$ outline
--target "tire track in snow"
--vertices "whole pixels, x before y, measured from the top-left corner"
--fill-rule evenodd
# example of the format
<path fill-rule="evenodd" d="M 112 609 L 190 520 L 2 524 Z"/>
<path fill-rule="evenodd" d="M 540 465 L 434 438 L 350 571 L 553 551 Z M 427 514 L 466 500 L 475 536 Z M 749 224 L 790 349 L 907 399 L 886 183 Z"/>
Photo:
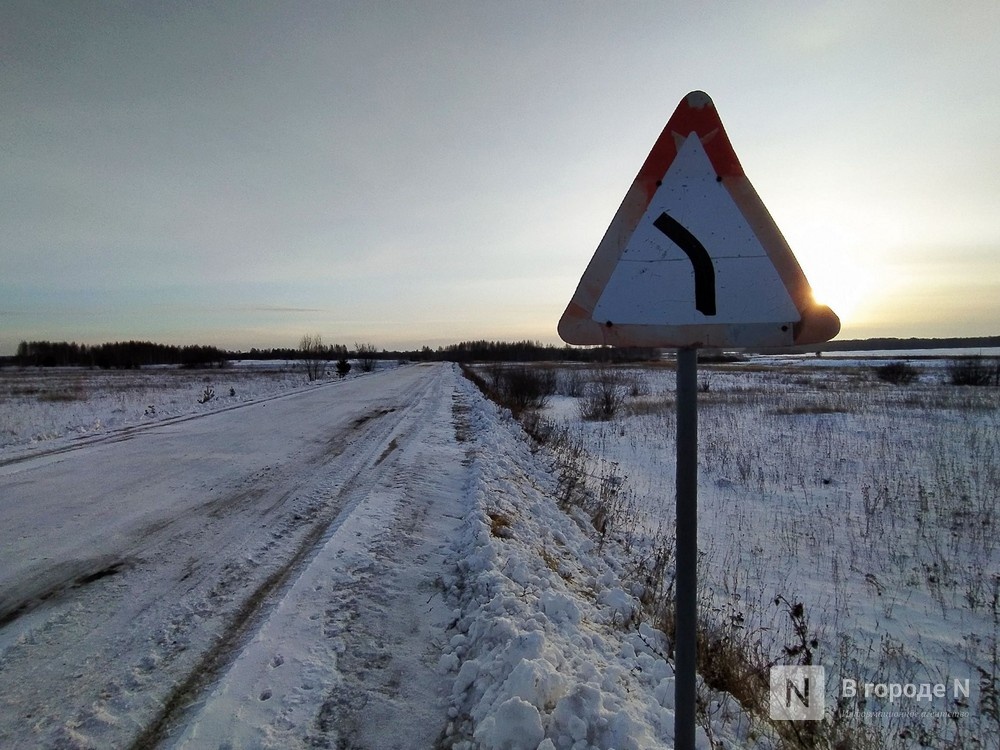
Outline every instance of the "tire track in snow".
<path fill-rule="evenodd" d="M 193 748 L 224 746 L 265 748 L 324 747 L 389 750 L 395 748 L 432 747 L 447 724 L 442 699 L 450 682 L 436 670 L 452 611 L 443 602 L 438 584 L 446 552 L 443 545 L 461 520 L 465 481 L 464 448 L 456 441 L 453 414 L 454 381 L 439 378 L 389 437 L 348 507 L 338 518 L 322 546 L 268 612 L 268 618 L 242 648 L 211 692 L 164 741 L 168 747 Z"/>
<path fill-rule="evenodd" d="M 394 371 L 339 389 L 317 389 L 269 408 L 147 431 L 137 440 L 87 450 L 50 462 L 20 464 L 17 476 L 0 480 L 15 492 L 4 498 L 13 514 L 0 542 L 0 552 L 13 564 L 21 554 L 25 562 L 2 571 L 9 590 L 23 593 L 39 572 L 68 582 L 38 606 L 0 628 L 0 746 L 127 747 L 157 723 L 168 728 L 200 691 L 225 670 L 227 648 L 234 656 L 335 527 L 338 514 L 351 504 L 367 473 L 399 432 L 397 428 L 435 379 L 447 376 L 439 369 L 416 367 Z M 93 490 L 80 481 L 79 472 L 101 481 Z M 115 574 L 98 575 L 122 561 Z M 116 518 L 120 508 L 130 514 L 123 521 Z"/>
<path fill-rule="evenodd" d="M 213 683 L 238 656 L 249 635 L 257 629 L 288 587 L 289 582 L 307 566 L 324 542 L 352 511 L 362 497 L 359 491 L 389 443 L 411 410 L 419 407 L 424 394 L 433 384 L 433 380 L 415 394 L 410 406 L 398 410 L 394 407 L 380 408 L 355 420 L 351 426 L 352 430 L 364 430 L 373 433 L 365 437 L 363 450 L 353 458 L 351 467 L 345 472 L 349 476 L 328 506 L 331 510 L 323 514 L 313 525 L 287 563 L 267 577 L 232 615 L 226 628 L 191 672 L 168 696 L 159 715 L 130 745 L 136 750 L 142 750 L 157 745 L 166 739 L 174 727 L 181 723 L 195 704 L 200 693 Z M 392 420 L 381 419 L 393 414 Z"/>
<path fill-rule="evenodd" d="M 240 660 L 249 660 L 243 655 L 285 600 L 296 596 L 296 588 L 308 590 L 312 600 L 333 572 L 329 566 L 342 561 L 344 541 L 350 547 L 364 546 L 367 540 L 357 541 L 364 523 L 358 521 L 359 509 L 372 504 L 378 507 L 374 515 L 381 517 L 385 490 L 408 482 L 413 473 L 429 467 L 402 466 L 416 445 L 422 444 L 429 425 L 443 405 L 450 418 L 451 399 L 445 399 L 443 377 L 437 377 L 425 382 L 405 409 L 380 408 L 353 421 L 353 429 L 375 430 L 364 442 L 364 450 L 356 458 L 332 505 L 340 509 L 334 518 L 326 518 L 315 524 L 288 563 L 265 580 L 232 618 L 229 626 L 186 679 L 173 691 L 156 720 L 131 744 L 135 749 L 160 745 L 173 746 L 179 735 L 182 743 L 193 722 L 202 735 L 193 746 L 202 746 L 218 718 L 212 716 L 214 695 Z M 344 711 L 338 710 L 330 717 L 331 697 L 317 692 L 316 717 L 298 717 L 300 725 L 293 727 L 297 733 L 312 732 L 312 745 L 324 746 L 323 736 L 343 735 Z M 374 599 L 385 604 L 384 587 L 372 592 L 371 574 L 350 580 L 355 593 L 347 605 L 357 610 L 359 602 Z M 364 548 L 363 556 L 373 553 L 368 570 L 376 569 L 382 583 L 390 576 L 386 559 L 396 545 L 383 539 L 372 548 Z M 312 616 L 328 638 L 332 638 L 331 621 L 345 614 L 336 607 L 325 606 L 321 616 L 319 610 Z M 276 707 L 283 691 L 263 686 L 244 697 L 250 701 L 272 701 Z M 256 660 L 267 665 L 258 668 L 266 674 L 286 664 L 284 655 L 269 652 Z M 233 731 L 247 731 L 246 726 L 221 728 L 219 741 L 228 741 Z M 426 510 L 405 514 L 411 535 L 415 519 L 426 516 Z M 225 700 L 221 716 L 233 720 L 237 715 Z M 377 614 L 362 619 L 381 621 L 388 627 L 396 626 Z M 335 655 L 331 655 L 328 672 L 334 674 Z M 379 519 L 378 532 L 386 532 L 385 519 Z M 392 690 L 393 678 L 388 679 L 382 689 Z M 346 523 L 352 527 L 340 537 L 336 537 Z M 382 652 L 380 665 L 392 660 Z M 346 681 L 340 681 L 338 695 L 343 694 Z M 368 596 L 361 595 L 357 585 L 368 591 Z M 392 523 L 390 533 L 400 525 Z M 255 747 L 259 738 L 249 740 Z M 236 680 L 242 689 L 245 680 Z M 396 692 L 402 687 L 396 679 Z M 383 633 L 383 643 L 390 637 Z M 363 695 L 360 704 L 368 703 Z M 330 584 L 329 592 L 338 588 Z M 427 592 L 419 592 L 427 600 Z"/>

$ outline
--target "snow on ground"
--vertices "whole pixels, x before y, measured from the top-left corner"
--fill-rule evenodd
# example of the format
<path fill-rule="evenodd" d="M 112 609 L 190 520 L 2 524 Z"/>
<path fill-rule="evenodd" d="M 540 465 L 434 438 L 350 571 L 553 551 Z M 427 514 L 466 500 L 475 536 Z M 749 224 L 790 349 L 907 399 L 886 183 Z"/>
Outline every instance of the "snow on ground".
<path fill-rule="evenodd" d="M 545 412 L 585 445 L 590 489 L 618 496 L 616 531 L 601 539 L 583 512 L 562 510 L 551 448 L 533 445 L 513 419 L 489 402 L 453 366 L 433 364 L 308 385 L 301 374 L 248 373 L 239 389 L 247 403 L 197 402 L 205 372 L 172 392 L 176 372 L 155 372 L 135 399 L 90 373 L 74 399 L 40 397 L 67 388 L 41 373 L 2 374 L 18 405 L 3 412 L 31 429 L 8 429 L 0 464 L 0 744 L 4 747 L 433 747 L 494 750 L 673 747 L 673 674 L 666 637 L 642 619 L 632 563 L 621 544 L 673 522 L 673 371 L 662 367 L 633 369 L 620 414 L 607 423 L 580 420 L 580 396 L 555 397 Z M 800 601 L 831 687 L 844 676 L 872 682 L 944 682 L 970 676 L 973 692 L 965 707 L 948 700 L 896 718 L 865 718 L 900 733 L 889 746 L 979 742 L 988 748 L 998 735 L 990 701 L 998 683 L 1000 550 L 993 531 L 1000 494 L 1000 431 L 997 389 L 952 389 L 933 372 L 911 387 L 876 382 L 868 367 L 792 363 L 702 367 L 700 400 L 702 609 L 723 631 L 779 661 L 792 633 L 790 607 Z M 772 747 L 772 731 L 704 687 L 709 700 L 698 733 L 700 747 Z M 133 405 L 167 393 L 150 415 Z M 873 701 L 847 710 L 901 708 Z M 80 423 L 101 428 L 79 439 Z"/>
<path fill-rule="evenodd" d="M 445 556 L 442 541 L 452 537 L 465 509 L 463 451 L 455 439 L 452 418 L 453 379 L 443 374 L 384 439 L 377 459 L 348 491 L 350 499 L 344 511 L 325 533 L 321 546 L 222 678 L 184 721 L 183 731 L 167 745 L 184 748 L 223 747 L 284 748 L 310 746 L 385 748 L 433 747 L 445 723 L 440 697 L 448 685 L 436 667 L 451 614 L 439 582 Z"/>
<path fill-rule="evenodd" d="M 444 723 L 433 689 L 417 694 L 391 674 L 432 673 L 417 656 L 436 644 L 424 636 L 436 621 L 426 606 L 438 566 L 432 560 L 445 516 L 432 502 L 438 495 L 460 505 L 462 496 L 447 484 L 452 466 L 461 473 L 451 429 L 451 374 L 449 368 L 416 366 L 320 386 L 194 418 L 133 429 L 0 465 L 0 608 L 0 747 L 166 747 L 184 740 L 184 731 L 228 734 L 254 747 L 296 747 L 336 745 L 343 736 L 366 737 L 353 725 L 374 703 L 368 692 L 384 678 L 385 694 L 398 699 L 411 737 L 435 738 Z M 225 726 L 231 714 L 226 676 L 252 674 L 240 687 L 237 727 Z M 419 631 L 390 626 L 401 621 L 419 625 Z M 346 694 L 361 698 L 344 706 L 337 701 Z M 394 580 L 401 594 L 385 599 Z M 290 632 L 274 632 L 284 617 Z M 355 747 L 379 747 L 376 739 Z M 325 588 L 307 590 L 315 580 Z"/>
<path fill-rule="evenodd" d="M 78 367 L 56 368 L 0 368 L 0 457 L 42 446 L 50 448 L 52 440 L 74 441 L 127 427 L 141 426 L 194 415 L 205 414 L 329 382 L 324 379 L 309 384 L 302 363 L 281 361 L 247 361 L 232 361 L 223 369 L 189 369 L 170 366 L 156 366 L 133 370 L 105 370 Z M 364 375 L 356 364 L 346 378 L 351 379 Z M 378 369 L 392 367 L 394 363 L 378 361 Z"/>
<path fill-rule="evenodd" d="M 700 573 L 702 614 L 721 634 L 761 653 L 763 662 L 798 663 L 804 652 L 789 656 L 784 648 L 800 645 L 791 616 L 794 604 L 802 603 L 813 660 L 827 669 L 828 711 L 838 706 L 843 724 L 881 726 L 890 747 L 998 745 L 1000 717 L 996 709 L 1000 686 L 1000 552 L 995 527 L 1000 511 L 1000 389 L 950 386 L 942 362 L 910 360 L 922 372 L 917 384 L 893 386 L 876 379 L 872 362 L 809 358 L 759 358 L 735 365 L 701 366 L 699 374 L 699 545 L 703 555 Z M 628 525 L 640 529 L 673 524 L 672 475 L 674 463 L 674 371 L 661 368 L 621 368 L 623 404 L 612 421 L 597 422 L 580 419 L 581 397 L 556 396 L 545 413 L 568 428 L 587 449 L 595 490 L 611 477 L 627 496 Z M 843 678 L 862 684 L 946 684 L 948 696 L 928 701 L 851 700 L 840 694 Z M 970 697 L 953 693 L 954 680 L 970 680 Z M 576 378 L 597 379 L 597 371 L 576 368 Z"/>
<path fill-rule="evenodd" d="M 670 748 L 673 729 L 673 675 L 663 634 L 638 621 L 635 594 L 622 579 L 613 545 L 596 546 L 588 518 L 571 518 L 558 508 L 550 455 L 532 452 L 521 428 L 487 401 L 450 365 L 405 367 L 343 382 L 335 381 L 207 414 L 114 430 L 81 442 L 61 439 L 6 457 L 0 475 L 0 740 L 3 748 L 226 747 L 482 748 L 495 750 L 573 748 Z M 737 712 L 715 721 L 712 733 L 728 747 L 746 746 L 751 724 Z"/>
<path fill-rule="evenodd" d="M 639 620 L 639 603 L 620 576 L 621 563 L 612 544 L 599 550 L 589 518 L 570 517 L 557 506 L 558 489 L 544 452 L 532 453 L 518 424 L 471 392 L 472 385 L 464 384 L 472 407 L 468 416 L 472 435 L 471 493 L 474 506 L 453 549 L 459 568 L 447 582 L 460 593 L 454 632 L 440 665 L 456 675 L 451 694 L 449 746 L 459 749 L 478 747 L 494 750 L 559 750 L 593 748 L 648 749 L 673 747 L 674 720 L 674 678 L 665 635 Z M 716 724 L 713 733 L 720 747 L 751 747 L 748 718 L 738 714 Z M 699 747 L 709 747 L 707 734 L 699 728 Z"/>

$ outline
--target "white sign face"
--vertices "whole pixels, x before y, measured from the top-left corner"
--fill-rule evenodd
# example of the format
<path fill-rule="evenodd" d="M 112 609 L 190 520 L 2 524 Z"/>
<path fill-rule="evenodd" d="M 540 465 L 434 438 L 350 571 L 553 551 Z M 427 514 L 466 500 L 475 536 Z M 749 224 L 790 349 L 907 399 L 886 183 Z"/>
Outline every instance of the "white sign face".
<path fill-rule="evenodd" d="M 828 307 L 816 303 L 807 280 L 787 244 L 744 173 L 710 98 L 702 92 L 692 92 L 680 102 L 632 183 L 558 324 L 559 335 L 569 344 L 668 347 L 778 347 L 827 341 L 839 332 L 840 320 Z"/>
<path fill-rule="evenodd" d="M 715 323 L 796 323 L 801 317 L 768 255 L 730 195 L 719 180 L 697 133 L 691 133 L 684 141 L 621 256 L 594 309 L 593 318 L 620 324 L 655 325 L 667 320 L 676 325 Z"/>

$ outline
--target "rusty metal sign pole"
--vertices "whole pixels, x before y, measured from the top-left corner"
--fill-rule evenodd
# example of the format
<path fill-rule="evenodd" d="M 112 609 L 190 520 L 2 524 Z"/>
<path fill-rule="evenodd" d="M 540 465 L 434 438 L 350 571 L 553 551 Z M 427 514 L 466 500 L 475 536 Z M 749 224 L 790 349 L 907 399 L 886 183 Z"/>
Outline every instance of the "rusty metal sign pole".
<path fill-rule="evenodd" d="M 698 456 L 697 423 L 697 347 L 679 349 L 677 356 L 676 509 L 676 567 L 674 660 L 675 670 L 675 750 L 693 750 L 695 746 L 696 703 L 697 627 L 697 565 L 698 561 L 697 540 L 697 460 Z"/>

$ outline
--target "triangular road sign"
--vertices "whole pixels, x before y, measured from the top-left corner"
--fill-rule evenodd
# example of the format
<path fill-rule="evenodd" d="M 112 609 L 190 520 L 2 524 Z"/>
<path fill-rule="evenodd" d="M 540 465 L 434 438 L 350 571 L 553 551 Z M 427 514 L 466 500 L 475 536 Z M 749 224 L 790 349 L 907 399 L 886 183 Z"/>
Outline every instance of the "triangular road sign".
<path fill-rule="evenodd" d="M 815 303 L 810 286 L 784 238 L 745 175 L 710 97 L 698 91 L 687 94 L 671 117 L 632 184 L 602 240 L 558 326 L 559 335 L 568 343 L 666 347 L 772 347 L 828 341 L 840 331 L 840 320 L 830 308 Z"/>

